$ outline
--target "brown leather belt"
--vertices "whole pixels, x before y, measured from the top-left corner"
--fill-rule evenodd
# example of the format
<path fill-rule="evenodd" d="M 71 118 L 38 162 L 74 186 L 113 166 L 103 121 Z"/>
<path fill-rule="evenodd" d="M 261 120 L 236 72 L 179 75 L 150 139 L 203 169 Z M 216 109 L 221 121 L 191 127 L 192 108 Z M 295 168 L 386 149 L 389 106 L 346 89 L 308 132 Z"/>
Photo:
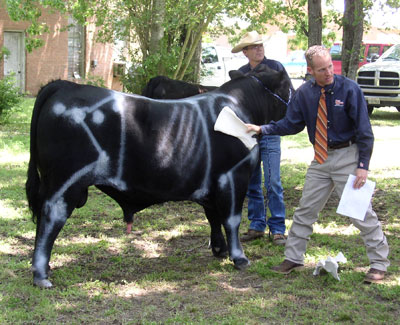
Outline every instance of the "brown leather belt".
<path fill-rule="evenodd" d="M 348 147 L 355 143 L 354 140 L 350 140 L 350 141 L 345 142 L 332 145 L 329 145 L 328 148 L 331 149 L 340 149 Z"/>

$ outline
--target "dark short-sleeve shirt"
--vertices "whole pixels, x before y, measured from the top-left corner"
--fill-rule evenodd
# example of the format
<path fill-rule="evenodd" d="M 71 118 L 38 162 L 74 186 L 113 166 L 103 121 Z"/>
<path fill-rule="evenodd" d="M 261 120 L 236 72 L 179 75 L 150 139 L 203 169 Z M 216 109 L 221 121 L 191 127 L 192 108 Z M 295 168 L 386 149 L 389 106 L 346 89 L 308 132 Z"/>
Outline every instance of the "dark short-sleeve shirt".
<path fill-rule="evenodd" d="M 270 59 L 267 59 L 265 56 L 264 59 L 259 63 L 267 65 L 270 68 L 277 71 L 285 71 L 286 75 L 287 73 L 287 72 L 283 65 L 278 61 Z M 239 68 L 239 72 L 240 71 L 244 73 L 251 71 L 251 68 L 250 63 L 247 64 Z M 290 80 L 289 76 L 288 77 Z"/>

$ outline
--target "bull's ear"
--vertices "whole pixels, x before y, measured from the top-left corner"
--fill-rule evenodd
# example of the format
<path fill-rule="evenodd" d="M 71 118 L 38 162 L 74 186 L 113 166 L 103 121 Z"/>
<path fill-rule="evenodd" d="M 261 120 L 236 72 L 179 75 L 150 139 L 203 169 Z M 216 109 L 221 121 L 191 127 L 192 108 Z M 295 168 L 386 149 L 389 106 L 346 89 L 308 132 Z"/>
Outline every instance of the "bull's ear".
<path fill-rule="evenodd" d="M 230 72 L 229 70 L 229 75 L 232 80 L 244 76 L 244 75 L 241 71 L 237 70 L 231 70 Z"/>

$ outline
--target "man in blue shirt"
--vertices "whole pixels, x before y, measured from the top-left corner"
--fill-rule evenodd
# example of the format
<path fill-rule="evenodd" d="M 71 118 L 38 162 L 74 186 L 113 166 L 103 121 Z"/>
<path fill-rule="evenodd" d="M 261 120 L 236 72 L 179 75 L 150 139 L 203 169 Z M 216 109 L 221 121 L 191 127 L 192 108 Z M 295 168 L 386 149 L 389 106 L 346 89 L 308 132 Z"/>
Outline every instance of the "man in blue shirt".
<path fill-rule="evenodd" d="M 290 230 L 285 248 L 285 260 L 279 265 L 272 268 L 276 273 L 286 274 L 303 266 L 307 243 L 312 232 L 312 225 L 318 220 L 318 214 L 322 209 L 334 189 L 340 198 L 350 173 L 356 175 L 353 188 L 358 189 L 365 184 L 368 174 L 368 169 L 373 147 L 374 138 L 367 110 L 366 103 L 361 90 L 355 82 L 345 77 L 333 74 L 333 64 L 328 50 L 321 46 L 317 45 L 309 48 L 306 53 L 307 70 L 314 77 L 298 88 L 288 108 L 285 118 L 280 121 L 261 126 L 248 124 L 248 129 L 263 134 L 273 134 L 284 135 L 295 134 L 303 130 L 306 125 L 309 139 L 316 149 L 321 144 L 316 141 L 316 133 L 317 115 L 321 92 L 324 92 L 327 111 L 327 158 L 322 163 L 318 155 L 311 163 L 307 171 L 302 197 L 293 217 L 293 223 Z M 365 244 L 370 267 L 364 281 L 368 283 L 378 283 L 383 280 L 387 269 L 390 263 L 388 259 L 389 247 L 379 221 L 370 203 L 364 221 L 350 218 L 351 222 L 360 230 L 360 234 Z"/>
<path fill-rule="evenodd" d="M 267 220 L 266 216 L 267 212 L 264 203 L 264 198 L 262 186 L 262 181 L 261 164 L 258 165 L 251 178 L 247 194 L 248 198 L 248 217 L 250 224 L 248 231 L 241 239 L 243 241 L 249 241 L 263 236 L 267 225 L 271 234 L 273 243 L 277 245 L 283 245 L 286 243 L 285 230 L 285 207 L 283 199 L 283 191 L 280 176 L 280 162 L 281 156 L 280 139 L 280 135 L 265 135 L 259 140 L 260 156 L 263 164 L 264 178 L 264 183 L 266 190 L 266 203 L 270 211 L 271 215 Z M 256 31 L 252 31 L 245 34 L 238 45 L 232 49 L 232 53 L 242 52 L 248 58 L 249 63 L 238 69 L 245 74 L 260 64 L 266 64 L 268 67 L 277 71 L 286 71 L 281 63 L 277 61 L 268 59 L 265 57 L 262 37 Z"/>

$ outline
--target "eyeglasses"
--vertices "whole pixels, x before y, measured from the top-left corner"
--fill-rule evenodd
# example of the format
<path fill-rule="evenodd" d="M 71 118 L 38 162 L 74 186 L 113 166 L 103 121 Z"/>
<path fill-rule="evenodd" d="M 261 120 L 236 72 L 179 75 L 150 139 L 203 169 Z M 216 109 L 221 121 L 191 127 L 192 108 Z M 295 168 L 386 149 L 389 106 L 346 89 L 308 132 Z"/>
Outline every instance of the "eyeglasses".
<path fill-rule="evenodd" d="M 258 44 L 256 45 L 251 45 L 246 47 L 246 50 L 251 50 L 255 49 L 255 50 L 263 48 L 263 44 Z"/>

